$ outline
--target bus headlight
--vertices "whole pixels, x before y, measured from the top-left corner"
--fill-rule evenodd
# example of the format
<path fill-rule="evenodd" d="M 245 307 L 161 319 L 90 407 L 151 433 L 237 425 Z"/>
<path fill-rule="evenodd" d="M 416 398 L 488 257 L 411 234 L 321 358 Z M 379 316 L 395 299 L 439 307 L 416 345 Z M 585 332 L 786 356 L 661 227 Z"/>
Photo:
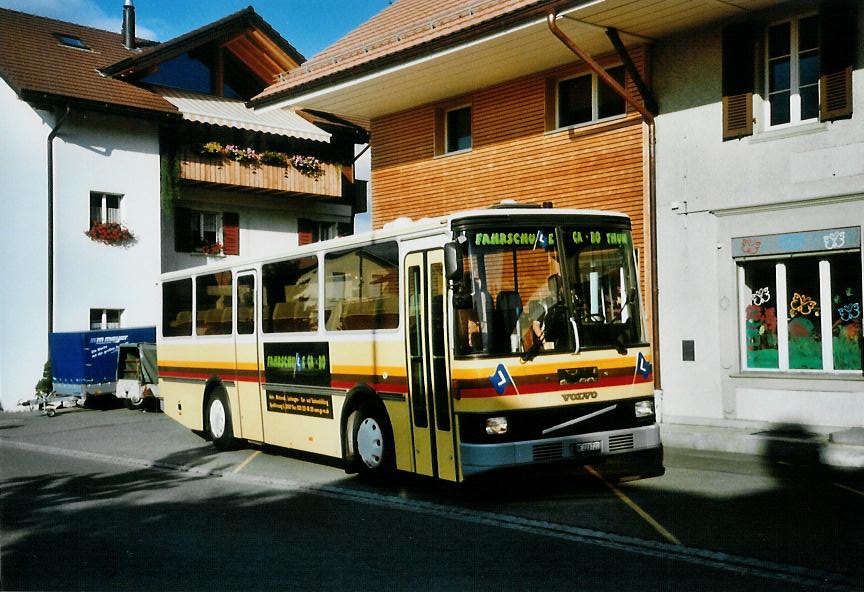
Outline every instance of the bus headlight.
<path fill-rule="evenodd" d="M 490 417 L 486 419 L 485 430 L 488 435 L 502 435 L 507 433 L 508 427 L 508 422 L 506 417 Z"/>
<path fill-rule="evenodd" d="M 636 419 L 644 419 L 653 416 L 655 412 L 654 407 L 654 402 L 651 400 L 643 400 L 641 401 L 637 401 L 634 406 L 635 414 Z"/>

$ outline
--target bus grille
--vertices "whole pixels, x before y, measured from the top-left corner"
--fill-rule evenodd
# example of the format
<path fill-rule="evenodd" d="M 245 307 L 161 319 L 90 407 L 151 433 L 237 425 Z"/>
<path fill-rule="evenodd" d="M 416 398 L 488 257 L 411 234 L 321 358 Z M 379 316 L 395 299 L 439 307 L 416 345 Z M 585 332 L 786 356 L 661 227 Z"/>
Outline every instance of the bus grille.
<path fill-rule="evenodd" d="M 563 458 L 563 442 L 555 442 L 553 443 L 538 444 L 533 446 L 533 461 L 546 461 L 559 460 Z"/>
<path fill-rule="evenodd" d="M 609 451 L 612 452 L 633 449 L 634 447 L 634 437 L 632 433 L 626 434 L 614 435 L 609 437 Z"/>

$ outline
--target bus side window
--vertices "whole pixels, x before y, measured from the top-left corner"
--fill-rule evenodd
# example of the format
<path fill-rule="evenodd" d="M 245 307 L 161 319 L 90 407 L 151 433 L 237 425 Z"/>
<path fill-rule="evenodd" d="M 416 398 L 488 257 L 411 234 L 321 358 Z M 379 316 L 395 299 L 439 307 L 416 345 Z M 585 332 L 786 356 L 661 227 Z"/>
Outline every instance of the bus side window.
<path fill-rule="evenodd" d="M 163 337 L 192 336 L 192 278 L 165 282 L 162 287 L 162 332 Z"/>
<path fill-rule="evenodd" d="M 367 245 L 358 249 L 327 254 L 325 258 L 325 323 L 328 331 L 390 329 L 398 327 L 399 319 L 398 295 L 399 289 L 398 246 L 394 241 L 377 244 Z"/>
<path fill-rule="evenodd" d="M 313 332 L 317 330 L 318 322 L 318 259 L 314 255 L 298 259 L 266 264 L 262 266 L 262 282 L 263 286 L 262 313 L 263 331 L 267 333 L 288 332 Z"/>

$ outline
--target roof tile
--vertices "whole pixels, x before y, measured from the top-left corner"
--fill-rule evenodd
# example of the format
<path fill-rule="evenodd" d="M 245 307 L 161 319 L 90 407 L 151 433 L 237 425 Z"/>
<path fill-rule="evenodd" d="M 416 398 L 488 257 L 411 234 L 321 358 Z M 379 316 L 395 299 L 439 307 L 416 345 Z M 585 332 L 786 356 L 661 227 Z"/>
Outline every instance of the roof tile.
<path fill-rule="evenodd" d="M 157 94 L 126 82 L 102 76 L 97 70 L 101 68 L 137 54 L 135 50 L 124 48 L 120 34 L 0 8 L 0 75 L 19 95 L 36 96 L 60 96 L 75 100 L 155 112 L 176 113 L 176 108 Z M 91 49 L 87 50 L 65 46 L 55 37 L 55 32 L 80 38 Z M 150 45 L 145 40 L 140 43 Z"/>

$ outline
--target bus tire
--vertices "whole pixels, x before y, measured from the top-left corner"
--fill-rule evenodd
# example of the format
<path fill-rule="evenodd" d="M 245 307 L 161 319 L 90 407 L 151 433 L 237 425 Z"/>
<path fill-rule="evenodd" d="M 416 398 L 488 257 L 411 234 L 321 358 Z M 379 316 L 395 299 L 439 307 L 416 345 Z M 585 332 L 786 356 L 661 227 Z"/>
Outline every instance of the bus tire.
<path fill-rule="evenodd" d="M 350 450 L 356 460 L 355 466 L 360 474 L 367 477 L 381 477 L 391 474 L 395 467 L 395 451 L 392 434 L 383 409 L 365 402 L 361 407 L 353 412 L 349 418 L 348 423 L 350 430 Z"/>
<path fill-rule="evenodd" d="M 217 389 L 212 394 L 208 401 L 205 411 L 205 432 L 216 448 L 220 450 L 229 450 L 235 446 L 235 440 L 233 434 L 233 428 L 229 405 L 227 396 L 223 390 Z"/>

